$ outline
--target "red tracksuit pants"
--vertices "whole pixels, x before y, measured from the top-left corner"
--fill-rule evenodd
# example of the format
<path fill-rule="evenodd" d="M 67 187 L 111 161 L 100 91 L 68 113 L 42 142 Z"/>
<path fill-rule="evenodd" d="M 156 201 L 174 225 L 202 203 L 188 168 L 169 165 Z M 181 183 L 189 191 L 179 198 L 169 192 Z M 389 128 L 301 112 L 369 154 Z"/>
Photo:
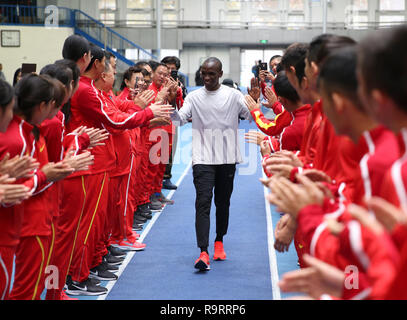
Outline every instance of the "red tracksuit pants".
<path fill-rule="evenodd" d="M 130 174 L 122 175 L 111 178 L 109 189 L 109 199 L 107 220 L 105 233 L 109 234 L 110 242 L 121 241 L 125 239 L 126 233 L 126 219 L 128 212 L 128 198 L 129 184 Z"/>
<path fill-rule="evenodd" d="M 161 129 L 161 135 L 157 141 L 153 144 L 150 150 L 149 176 L 149 185 L 150 189 L 149 194 L 160 193 L 162 190 L 162 184 L 165 171 L 167 165 L 169 161 L 169 156 L 172 151 L 172 144 L 173 134 Z"/>
<path fill-rule="evenodd" d="M 10 285 L 12 274 L 14 255 L 17 247 L 0 246 L 0 300 L 8 300 L 9 296 Z"/>
<path fill-rule="evenodd" d="M 82 282 L 88 278 L 96 247 L 96 240 L 97 225 L 101 218 L 105 218 L 107 206 L 107 199 L 109 180 L 108 174 L 105 172 L 97 174 L 81 176 L 63 180 L 63 195 L 61 203 L 55 242 L 53 264 L 59 269 L 59 290 L 62 290 L 68 274 L 76 281 Z M 50 292 L 46 297 L 51 299 L 53 295 L 57 299 L 61 295 Z"/>
<path fill-rule="evenodd" d="M 51 236 L 30 236 L 26 237 L 21 237 L 16 251 L 15 266 L 15 274 L 13 286 L 10 296 L 10 300 L 40 300 L 40 297 L 45 286 L 45 271 L 48 261 Z"/>

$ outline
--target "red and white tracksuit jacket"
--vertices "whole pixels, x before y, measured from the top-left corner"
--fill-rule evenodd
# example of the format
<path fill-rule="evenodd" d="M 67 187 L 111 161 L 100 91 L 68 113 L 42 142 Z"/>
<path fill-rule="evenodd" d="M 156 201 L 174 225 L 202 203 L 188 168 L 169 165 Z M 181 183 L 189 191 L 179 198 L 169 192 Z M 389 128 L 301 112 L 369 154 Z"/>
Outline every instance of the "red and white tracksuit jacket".
<path fill-rule="evenodd" d="M 9 299 L 9 291 L 11 280 L 14 256 L 20 242 L 21 230 L 22 232 L 26 201 L 21 204 L 12 206 L 13 205 L 2 204 L 0 207 L 0 256 L 1 264 L 0 271 L 0 300 Z M 5 133 L 0 133 L 0 158 L 3 158 L 8 152 L 11 158 L 18 156 L 34 156 L 36 143 L 32 131 L 34 127 L 15 114 Z M 24 179 L 20 179 L 16 183 L 25 185 L 30 188 L 33 193 L 35 193 L 46 185 L 46 175 L 40 170 L 36 170 L 32 178 Z"/>
<path fill-rule="evenodd" d="M 381 298 L 392 282 L 395 275 L 398 262 L 395 247 L 386 233 L 379 237 L 373 235 L 365 240 L 358 239 L 357 235 L 361 233 L 356 227 L 351 215 L 346 211 L 346 204 L 342 201 L 335 201 L 326 199 L 323 206 L 313 205 L 303 208 L 298 215 L 298 232 L 302 233 L 302 238 L 308 249 L 310 254 L 337 267 L 342 268 L 347 265 L 339 261 L 334 262 L 338 257 L 339 248 L 344 242 L 331 234 L 327 228 L 325 218 L 330 217 L 356 228 L 355 234 L 350 237 L 351 244 L 349 252 L 353 252 L 353 255 L 345 255 L 346 263 L 356 257 L 364 263 L 364 267 L 367 278 L 367 284 L 371 291 L 366 297 L 373 298 Z M 359 174 L 356 178 L 359 182 L 355 191 L 355 197 L 350 201 L 363 205 L 362 198 L 381 195 L 381 191 L 377 184 L 381 182 L 389 169 L 397 158 L 398 146 L 394 135 L 382 126 L 379 126 L 369 132 L 364 132 L 357 146 L 360 155 Z M 389 271 L 385 276 L 379 274 L 384 264 Z M 372 256 L 380 254 L 382 252 L 380 260 L 374 260 Z M 362 227 L 358 227 L 367 234 L 371 232 Z M 370 255 L 364 252 L 373 246 Z M 388 253 L 387 259 L 384 252 Z M 373 272 L 375 277 L 371 276 Z"/>
<path fill-rule="evenodd" d="M 254 109 L 251 113 L 259 129 L 264 133 L 270 137 L 267 138 L 273 152 L 283 150 L 298 151 L 300 148 L 303 136 L 305 123 L 308 114 L 311 110 L 310 105 L 305 105 L 290 113 L 285 109 L 272 121 L 268 120 L 259 109 Z"/>
<path fill-rule="evenodd" d="M 103 230 L 106 217 L 109 185 L 109 172 L 116 167 L 116 156 L 111 135 L 105 142 L 105 146 L 98 146 L 92 149 L 92 153 L 95 157 L 94 164 L 89 170 L 76 173 L 63 181 L 63 196 L 60 209 L 60 216 L 58 220 L 58 227 L 61 231 L 57 238 L 55 247 L 59 248 L 60 254 L 55 254 L 61 261 L 57 264 L 61 268 L 60 289 L 62 289 L 67 274 L 71 275 L 73 280 L 80 282 L 86 280 L 89 274 L 89 269 L 96 265 L 95 255 L 101 234 L 96 231 Z M 142 111 L 131 114 L 120 112 L 115 108 L 110 108 L 108 99 L 96 88 L 92 79 L 82 76 L 78 88 L 71 101 L 71 118 L 66 127 L 68 133 L 80 126 L 84 126 L 96 128 L 104 128 L 109 131 L 131 129 L 147 123 L 153 116 L 151 109 L 147 108 Z"/>
<path fill-rule="evenodd" d="M 172 151 L 173 138 L 175 131 L 175 127 L 172 123 L 169 125 L 157 127 L 149 130 L 149 150 L 155 146 L 158 145 L 156 154 L 150 153 L 150 163 L 147 178 L 147 183 L 150 187 L 150 195 L 161 192 L 164 173 L 169 160 L 169 157 Z M 179 110 L 182 107 L 183 103 L 182 91 L 179 87 L 176 98 L 176 106 Z M 150 85 L 149 90 L 154 90 L 155 96 L 152 102 L 153 104 L 157 95 L 161 89 L 156 86 L 154 82 Z"/>

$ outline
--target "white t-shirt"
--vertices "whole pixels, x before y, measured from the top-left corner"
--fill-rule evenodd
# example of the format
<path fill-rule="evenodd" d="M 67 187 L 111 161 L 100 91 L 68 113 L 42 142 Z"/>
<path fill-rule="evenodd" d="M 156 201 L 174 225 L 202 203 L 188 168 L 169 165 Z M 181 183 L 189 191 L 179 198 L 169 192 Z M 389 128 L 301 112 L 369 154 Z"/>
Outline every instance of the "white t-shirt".
<path fill-rule="evenodd" d="M 211 165 L 228 164 L 233 164 L 242 162 L 238 141 L 238 128 L 239 118 L 249 119 L 251 115 L 245 103 L 243 94 L 239 91 L 221 84 L 219 89 L 215 91 L 209 91 L 204 87 L 189 93 L 186 98 L 182 108 L 173 114 L 174 125 L 178 122 L 182 125 L 186 123 L 189 118 L 192 118 L 192 159 L 193 165 L 198 164 L 207 164 Z"/>

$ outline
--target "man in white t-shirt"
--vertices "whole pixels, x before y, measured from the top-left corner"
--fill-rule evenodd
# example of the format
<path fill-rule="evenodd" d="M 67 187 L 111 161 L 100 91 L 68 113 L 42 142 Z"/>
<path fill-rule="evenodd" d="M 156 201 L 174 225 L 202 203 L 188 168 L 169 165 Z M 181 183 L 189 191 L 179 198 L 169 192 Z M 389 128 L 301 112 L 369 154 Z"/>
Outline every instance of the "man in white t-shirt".
<path fill-rule="evenodd" d="M 221 61 L 213 57 L 208 59 L 202 64 L 201 71 L 204 87 L 189 93 L 185 99 L 183 107 L 173 115 L 174 125 L 177 121 L 180 125 L 187 123 L 189 118 L 192 118 L 192 158 L 194 183 L 196 191 L 196 200 L 195 204 L 196 214 L 195 226 L 196 230 L 197 244 L 201 251 L 200 257 L 195 261 L 195 268 L 202 270 L 210 270 L 210 265 L 208 249 L 209 243 L 210 213 L 213 191 L 215 196 L 216 216 L 216 235 L 213 260 L 225 260 L 226 256 L 223 245 L 223 237 L 227 232 L 228 227 L 230 199 L 233 189 L 233 184 L 236 168 L 236 164 L 242 162 L 238 141 L 238 128 L 239 118 L 249 119 L 251 115 L 245 104 L 243 93 L 224 85 L 221 85 L 219 81 L 223 74 Z"/>

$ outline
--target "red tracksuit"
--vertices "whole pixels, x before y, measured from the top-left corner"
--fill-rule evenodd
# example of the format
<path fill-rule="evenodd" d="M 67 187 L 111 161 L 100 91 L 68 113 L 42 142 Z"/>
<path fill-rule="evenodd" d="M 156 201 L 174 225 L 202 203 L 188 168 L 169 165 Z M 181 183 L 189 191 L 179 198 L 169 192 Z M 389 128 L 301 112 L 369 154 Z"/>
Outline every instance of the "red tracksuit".
<path fill-rule="evenodd" d="M 61 268 L 60 286 L 62 289 L 68 270 L 73 280 L 81 282 L 87 279 L 91 268 L 95 266 L 94 255 L 96 251 L 96 246 L 101 236 L 94 233 L 98 230 L 102 230 L 106 216 L 109 185 L 109 172 L 116 166 L 116 158 L 112 140 L 110 136 L 103 146 L 98 146 L 92 149 L 92 153 L 95 157 L 93 166 L 87 171 L 79 172 L 64 180 L 63 185 L 64 192 L 58 222 L 60 234 L 57 238 L 55 246 L 59 252 L 54 255 L 60 260 L 58 264 Z M 66 130 L 70 132 L 76 128 L 83 125 L 88 127 L 112 129 L 129 129 L 139 126 L 153 118 L 153 114 L 149 108 L 131 115 L 108 109 L 100 91 L 95 88 L 93 79 L 82 76 L 80 80 L 79 87 L 71 101 L 71 118 Z"/>
<path fill-rule="evenodd" d="M 355 148 L 351 144 L 352 155 L 350 163 L 354 160 L 359 161 L 359 165 L 355 165 L 353 169 L 351 165 L 346 165 L 346 161 L 340 161 L 347 157 L 339 155 L 346 155 L 350 153 L 342 153 L 340 148 L 338 153 L 339 157 L 339 161 L 343 166 L 343 170 L 340 172 L 343 178 L 338 178 L 339 183 L 346 182 L 332 189 L 339 197 L 339 202 L 331 205 L 325 212 L 337 212 L 333 215 L 339 219 L 345 221 L 350 219 L 350 215 L 346 213 L 345 207 L 346 203 L 356 203 L 362 205 L 364 197 L 376 196 L 380 195 L 379 189 L 377 185 L 372 189 L 372 180 L 376 184 L 383 180 L 386 171 L 397 158 L 398 150 L 394 135 L 388 130 L 381 126 L 379 126 L 369 132 L 364 132 Z M 343 190 L 345 185 L 351 185 L 350 192 L 347 193 L 348 199 L 344 194 Z M 308 251 L 307 247 L 311 244 L 304 240 L 301 245 Z M 343 140 L 338 143 L 345 142 L 345 145 L 349 145 Z M 314 226 L 316 230 L 319 226 Z M 296 233 L 301 233 L 298 229 Z"/>
<path fill-rule="evenodd" d="M 162 184 L 166 166 L 168 164 L 169 158 L 168 158 L 172 151 L 173 136 L 175 131 L 175 126 L 171 123 L 170 125 L 157 127 L 149 131 L 149 134 L 150 158 L 151 156 L 147 178 L 147 182 L 150 187 L 150 191 L 149 194 L 160 193 L 162 189 Z M 183 106 L 182 90 L 179 88 L 176 99 L 176 105 L 178 109 Z M 149 86 L 149 90 L 153 90 L 156 97 L 161 88 L 157 88 L 154 82 Z M 157 152 L 152 155 L 151 151 L 153 147 Z M 153 104 L 155 101 L 155 97 L 152 102 Z"/>
<path fill-rule="evenodd" d="M 134 216 L 133 214 L 137 207 L 137 206 L 148 202 L 148 199 L 142 199 L 144 184 L 143 184 L 146 168 L 140 168 L 143 160 L 145 164 L 148 160 L 148 152 L 142 138 L 142 134 L 148 127 L 140 127 L 128 131 L 130 135 L 131 143 L 131 151 L 130 176 L 127 182 L 128 184 L 126 189 L 128 189 L 127 196 L 127 213 L 125 238 L 133 243 L 136 239 L 132 229 Z M 131 101 L 129 98 L 130 91 L 126 86 L 117 99 L 125 101 Z"/>
<path fill-rule="evenodd" d="M 254 119 L 257 125 L 261 131 L 270 137 L 265 138 L 268 140 L 273 152 L 283 150 L 298 151 L 300 148 L 303 136 L 305 123 L 308 114 L 311 110 L 310 105 L 304 105 L 291 113 L 284 109 L 281 113 L 277 115 L 275 119 L 271 121 L 264 117 L 260 110 L 256 109 L 251 112 Z M 274 138 L 269 136 L 279 136 Z"/>
<path fill-rule="evenodd" d="M 46 141 L 48 153 L 48 158 L 50 162 L 59 162 L 63 159 L 67 150 L 73 148 L 76 154 L 88 148 L 90 140 L 88 135 L 84 133 L 80 136 L 74 133 L 65 136 L 65 115 L 60 111 L 57 116 L 50 120 L 45 120 L 41 125 L 40 130 Z M 47 261 L 47 266 L 52 266 L 56 265 L 55 258 L 55 242 L 57 234 L 61 234 L 61 230 L 57 230 L 58 226 L 59 210 L 60 205 L 63 192 L 62 186 L 64 185 L 59 181 L 50 186 L 50 191 L 53 195 L 53 199 L 50 204 L 52 207 L 53 218 L 51 226 L 51 235 L 49 255 Z M 56 291 L 48 288 L 46 296 L 46 300 L 57 300 Z"/>
<path fill-rule="evenodd" d="M 311 255 L 344 271 L 350 266 L 356 266 L 359 273 L 364 274 L 366 282 L 360 281 L 358 290 L 349 289 L 344 291 L 343 299 L 357 298 L 362 299 L 380 299 L 388 290 L 394 279 L 399 261 L 399 256 L 397 251 L 388 234 L 384 233 L 379 236 L 373 233 L 358 222 L 354 220 L 348 220 L 345 225 L 345 229 L 337 236 L 331 234 L 324 219 L 327 216 L 326 211 L 330 205 L 327 201 L 322 209 L 320 205 L 312 205 L 301 210 L 298 216 L 298 226 L 305 242 L 310 244 L 309 246 Z M 332 217 L 339 212 L 332 212 Z"/>
<path fill-rule="evenodd" d="M 15 262 L 15 275 L 13 287 L 10 295 L 10 299 L 17 300 L 40 300 L 40 296 L 45 286 L 45 270 L 48 261 L 51 238 L 51 228 L 53 215 L 51 202 L 57 200 L 50 191 L 51 184 L 47 184 L 39 189 L 29 199 L 24 202 L 24 214 L 20 237 L 20 241 L 17 247 Z M 39 133 L 39 137 L 34 142 L 32 156 L 40 163 L 40 169 L 49 162 L 47 148 L 45 140 L 43 136 Z"/>
<path fill-rule="evenodd" d="M 360 176 L 358 164 L 361 158 L 361 152 L 357 148 L 356 144 L 348 137 L 344 136 L 338 136 L 335 132 L 335 130 L 328 118 L 324 115 L 321 124 L 321 131 L 316 150 L 316 156 L 313 163 L 313 168 L 323 171 L 334 180 L 337 185 L 343 184 L 344 187 L 342 191 L 344 198 L 350 201 L 354 198 L 355 186 L 356 177 Z"/>
<path fill-rule="evenodd" d="M 312 107 L 312 109 L 309 113 L 304 126 L 304 130 L 303 137 L 300 149 L 298 156 L 302 162 L 306 165 L 312 164 L 314 160 L 316 152 L 316 148 L 318 140 L 320 136 L 320 127 L 322 119 L 322 101 L 318 100 Z"/>
<path fill-rule="evenodd" d="M 134 157 L 132 151 L 133 147 L 132 137 L 134 137 L 133 131 L 141 129 L 139 127 L 131 130 L 116 130 L 112 131 L 112 135 L 116 156 L 116 168 L 110 172 L 110 185 L 108 213 L 109 218 L 107 225 L 111 227 L 107 230 L 111 235 L 109 241 L 113 242 L 127 239 L 127 224 L 128 216 L 133 216 L 134 208 L 129 202 L 130 182 L 132 167 L 134 164 Z M 103 96 L 109 108 L 119 110 L 123 112 L 130 113 L 142 110 L 135 105 L 133 101 L 126 99 L 122 100 L 110 94 L 103 93 Z"/>
<path fill-rule="evenodd" d="M 0 300 L 8 299 L 11 279 L 14 255 L 18 246 L 21 232 L 24 214 L 24 209 L 25 201 L 21 205 L 9 206 L 4 204 L 0 206 L 0 258 L 1 262 L 0 275 Z M 10 158 L 17 156 L 33 155 L 34 137 L 32 133 L 33 127 L 15 114 L 5 133 L 0 133 L 0 158 L 4 157 L 6 153 L 10 153 Z M 34 178 L 26 179 L 21 179 L 16 183 L 24 184 L 32 189 L 33 192 L 42 187 L 46 184 L 46 176 L 40 170 L 35 173 Z"/>
<path fill-rule="evenodd" d="M 403 246 L 400 251 L 401 259 L 400 263 L 398 267 L 396 276 L 392 285 L 384 298 L 390 300 L 407 300 L 407 293 L 406 289 L 407 277 L 407 243 L 405 240 Z M 407 239 L 407 225 L 403 225 L 398 227 L 399 231 L 399 234 L 404 233 L 404 239 Z"/>
<path fill-rule="evenodd" d="M 407 195 L 406 191 L 407 175 L 407 137 L 407 129 L 403 128 L 398 136 L 399 148 L 400 153 L 398 159 L 387 172 L 381 186 L 381 196 L 386 200 L 403 210 L 407 215 Z M 405 230 L 402 228 L 395 228 L 392 233 L 392 236 L 394 241 L 401 251 L 407 238 L 400 231 Z"/>

